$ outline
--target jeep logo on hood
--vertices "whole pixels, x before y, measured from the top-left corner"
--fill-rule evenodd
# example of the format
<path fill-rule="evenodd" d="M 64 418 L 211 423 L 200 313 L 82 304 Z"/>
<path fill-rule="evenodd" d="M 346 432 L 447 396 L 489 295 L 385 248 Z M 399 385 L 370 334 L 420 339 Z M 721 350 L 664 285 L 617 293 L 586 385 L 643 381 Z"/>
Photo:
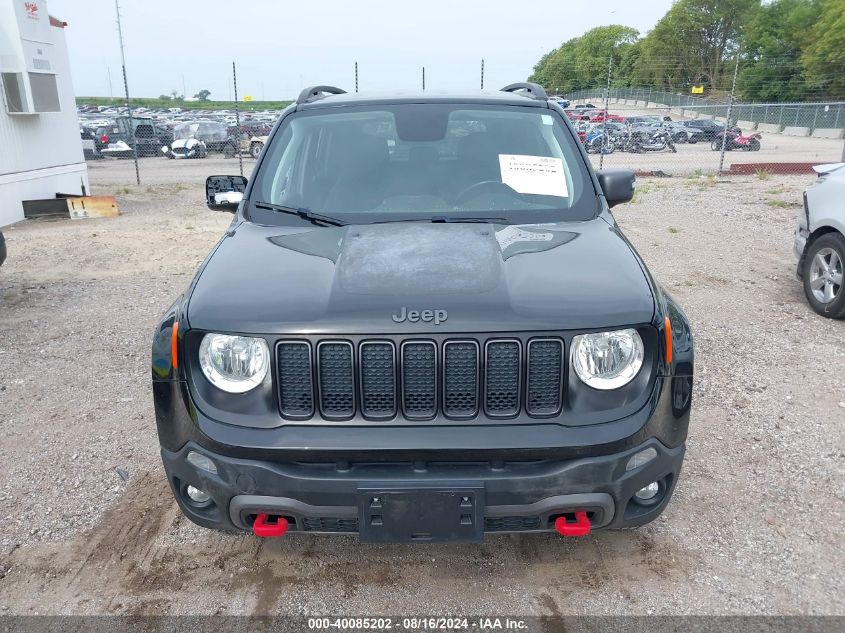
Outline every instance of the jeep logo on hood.
<path fill-rule="evenodd" d="M 436 326 L 447 320 L 447 311 L 443 309 L 429 310 L 431 309 L 421 310 L 408 310 L 406 306 L 402 306 L 399 313 L 392 315 L 393 322 L 401 323 L 406 321 L 416 323 L 421 321 L 426 323 L 433 322 Z"/>

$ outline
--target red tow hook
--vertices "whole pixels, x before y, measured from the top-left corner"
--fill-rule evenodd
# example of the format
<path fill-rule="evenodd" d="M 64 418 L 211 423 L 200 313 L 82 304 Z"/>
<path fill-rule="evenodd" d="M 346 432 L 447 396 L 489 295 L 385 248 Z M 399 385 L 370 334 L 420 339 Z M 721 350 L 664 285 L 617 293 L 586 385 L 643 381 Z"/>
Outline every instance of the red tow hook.
<path fill-rule="evenodd" d="M 589 520 L 585 511 L 577 511 L 575 514 L 575 523 L 568 523 L 566 517 L 558 517 L 555 521 L 555 528 L 558 533 L 563 536 L 583 536 L 589 534 L 591 530 L 591 525 Z"/>
<path fill-rule="evenodd" d="M 289 525 L 287 520 L 283 517 L 278 517 L 275 523 L 268 523 L 268 513 L 258 514 L 253 524 L 253 531 L 256 536 L 263 537 L 282 537 L 286 532 Z"/>

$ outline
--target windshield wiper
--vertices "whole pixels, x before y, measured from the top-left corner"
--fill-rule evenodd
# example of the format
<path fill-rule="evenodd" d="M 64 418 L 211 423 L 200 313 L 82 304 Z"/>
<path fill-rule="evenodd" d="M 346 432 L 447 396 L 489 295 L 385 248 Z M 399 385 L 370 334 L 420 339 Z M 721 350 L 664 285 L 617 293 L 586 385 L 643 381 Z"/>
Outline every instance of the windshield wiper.
<path fill-rule="evenodd" d="M 294 215 L 298 216 L 315 224 L 320 224 L 336 226 L 343 226 L 348 225 L 348 222 L 329 216 L 313 212 L 306 208 L 297 208 L 263 202 L 254 202 L 256 208 Z"/>
<path fill-rule="evenodd" d="M 505 218 L 495 217 L 477 217 L 445 216 L 434 216 L 430 218 L 419 218 L 397 219 L 377 221 L 373 224 L 408 222 L 452 223 L 499 223 L 510 224 L 509 220 Z"/>
<path fill-rule="evenodd" d="M 505 218 L 497 217 L 466 217 L 456 216 L 452 217 L 448 216 L 434 216 L 430 219 L 432 223 L 507 223 L 511 222 Z"/>

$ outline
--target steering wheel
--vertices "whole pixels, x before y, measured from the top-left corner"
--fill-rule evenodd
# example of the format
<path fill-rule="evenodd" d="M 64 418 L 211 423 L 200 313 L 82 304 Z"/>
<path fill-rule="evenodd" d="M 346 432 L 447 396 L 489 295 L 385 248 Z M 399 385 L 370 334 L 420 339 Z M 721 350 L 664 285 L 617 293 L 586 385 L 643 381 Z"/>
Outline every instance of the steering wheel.
<path fill-rule="evenodd" d="M 508 185 L 499 181 L 491 180 L 476 183 L 466 188 L 457 195 L 454 202 L 455 206 L 460 206 L 465 202 L 486 193 L 493 193 L 502 192 L 511 195 L 519 195 L 518 192 Z"/>

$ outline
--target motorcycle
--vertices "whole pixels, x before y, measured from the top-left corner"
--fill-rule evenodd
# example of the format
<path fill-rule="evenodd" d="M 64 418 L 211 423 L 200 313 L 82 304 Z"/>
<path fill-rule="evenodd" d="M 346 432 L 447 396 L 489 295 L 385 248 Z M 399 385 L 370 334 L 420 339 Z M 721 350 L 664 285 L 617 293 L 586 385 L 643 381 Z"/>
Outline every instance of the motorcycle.
<path fill-rule="evenodd" d="M 660 130 L 650 134 L 644 132 L 632 130 L 629 134 L 623 145 L 622 150 L 634 153 L 653 152 L 662 151 L 666 149 L 673 153 L 677 152 L 674 142 L 670 133 L 664 130 Z"/>
<path fill-rule="evenodd" d="M 732 128 L 727 131 L 727 136 L 724 142 L 725 150 L 728 151 L 736 150 L 749 151 L 759 151 L 761 148 L 761 141 L 762 135 L 758 133 L 743 135 L 738 128 Z M 711 143 L 711 150 L 716 151 L 721 151 L 723 140 L 725 133 L 720 133 L 714 137 Z"/>
<path fill-rule="evenodd" d="M 606 136 L 600 128 L 586 134 L 584 141 L 585 150 L 589 153 L 596 153 L 611 154 L 616 148 L 613 138 L 608 135 Z"/>

